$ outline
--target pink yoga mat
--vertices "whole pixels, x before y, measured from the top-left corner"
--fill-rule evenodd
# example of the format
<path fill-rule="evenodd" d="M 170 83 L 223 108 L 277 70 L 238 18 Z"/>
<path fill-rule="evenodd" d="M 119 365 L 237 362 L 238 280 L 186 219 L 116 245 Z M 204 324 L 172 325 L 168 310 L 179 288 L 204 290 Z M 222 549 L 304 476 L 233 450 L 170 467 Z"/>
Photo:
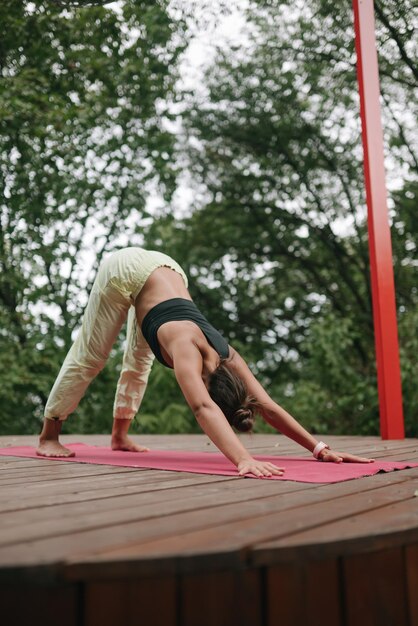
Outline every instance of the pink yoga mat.
<path fill-rule="evenodd" d="M 237 476 L 237 471 L 234 465 L 219 453 L 206 452 L 172 451 L 153 450 L 144 453 L 113 451 L 108 447 L 100 447 L 92 446 L 81 443 L 75 443 L 66 446 L 76 453 L 75 457 L 51 459 L 57 461 L 119 466 L 187 472 L 216 475 Z M 354 463 L 324 463 L 311 458 L 286 457 L 255 455 L 254 458 L 271 462 L 286 469 L 283 476 L 273 476 L 268 479 L 281 480 L 290 480 L 311 483 L 334 483 L 390 471 L 418 467 L 418 463 L 385 461 L 377 461 L 368 464 Z M 35 448 L 27 446 L 9 447 L 0 449 L 0 455 L 5 456 L 35 458 L 41 461 L 45 459 L 36 455 Z"/>

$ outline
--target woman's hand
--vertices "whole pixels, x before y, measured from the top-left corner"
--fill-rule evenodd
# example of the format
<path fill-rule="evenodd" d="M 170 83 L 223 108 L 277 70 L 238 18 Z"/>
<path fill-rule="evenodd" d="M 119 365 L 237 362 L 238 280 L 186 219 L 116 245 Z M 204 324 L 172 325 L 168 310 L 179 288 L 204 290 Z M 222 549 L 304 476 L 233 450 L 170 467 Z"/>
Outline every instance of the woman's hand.
<path fill-rule="evenodd" d="M 239 475 L 242 476 L 246 474 L 252 474 L 260 478 L 265 477 L 269 477 L 273 475 L 283 475 L 284 471 L 284 468 L 280 468 L 272 463 L 268 462 L 259 461 L 252 458 L 249 458 L 238 463 L 237 467 Z"/>
<path fill-rule="evenodd" d="M 330 449 L 325 449 L 320 452 L 319 456 L 319 460 L 326 462 L 332 462 L 339 463 L 343 462 L 362 463 L 369 463 L 374 462 L 375 459 L 361 457 L 347 453 L 342 453 L 334 451 Z"/>

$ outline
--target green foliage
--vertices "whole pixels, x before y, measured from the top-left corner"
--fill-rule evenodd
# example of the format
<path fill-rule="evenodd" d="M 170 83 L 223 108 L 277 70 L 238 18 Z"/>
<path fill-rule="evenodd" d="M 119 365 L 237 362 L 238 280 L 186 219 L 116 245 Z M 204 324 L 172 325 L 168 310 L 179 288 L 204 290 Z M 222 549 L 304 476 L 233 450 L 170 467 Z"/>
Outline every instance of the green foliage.
<path fill-rule="evenodd" d="M 401 361 L 402 383 L 404 402 L 405 426 L 408 433 L 412 436 L 418 437 L 418 422 L 417 418 L 418 410 L 418 391 L 416 382 L 417 374 L 418 336 L 417 334 L 418 320 L 418 309 L 416 306 L 415 310 L 408 311 L 401 316 L 399 322 L 400 357 Z"/>
<path fill-rule="evenodd" d="M 288 399 L 289 405 L 311 431 L 320 433 L 351 434 L 378 434 L 378 418 L 375 367 L 372 349 L 361 372 L 355 345 L 359 339 L 360 329 L 353 326 L 353 320 L 348 317 L 342 319 L 334 313 L 324 311 L 324 316 L 310 326 L 310 331 L 305 343 L 306 355 L 305 365 L 296 384 L 288 390 Z"/>
<path fill-rule="evenodd" d="M 142 404 L 140 413 L 138 414 L 135 426 L 139 433 L 151 433 L 160 432 L 165 433 L 200 432 L 194 416 L 185 402 L 172 370 L 154 365 L 150 376 L 149 385 Z"/>
<path fill-rule="evenodd" d="M 378 411 L 365 205 L 351 4 L 326 0 L 249 2 L 247 44 L 220 48 L 205 77 L 206 95 L 179 88 L 179 61 L 190 40 L 189 22 L 204 18 L 173 10 L 168 0 L 124 0 L 117 12 L 106 6 L 65 8 L 52 1 L 5 0 L 0 7 L 0 182 L 4 191 L 0 209 L 0 433 L 37 432 L 50 388 L 79 325 L 96 267 L 105 253 L 128 244 L 162 249 L 180 261 L 190 278 L 190 290 L 197 304 L 242 354 L 271 395 L 310 430 L 318 433 L 377 434 Z M 388 148 L 388 175 L 407 434 L 418 436 L 418 393 L 415 380 L 417 308 L 416 257 L 418 160 L 414 140 L 416 56 L 410 28 L 415 9 L 412 2 L 375 1 L 385 136 Z M 198 432 L 197 423 L 183 399 L 172 373 L 156 364 L 134 429 L 140 432 Z M 67 432 L 108 432 L 123 349 L 122 337 L 107 365 L 88 390 L 73 420 L 67 421 Z M 192 210 L 179 218 L 169 206 L 185 170 L 195 192 Z M 166 205 L 150 212 L 147 202 L 157 188 Z M 182 122 L 182 141 L 177 144 L 172 122 Z M 271 428 L 259 420 L 257 430 L 265 433 Z"/>
<path fill-rule="evenodd" d="M 159 241 L 185 265 L 192 277 L 192 288 L 196 299 L 235 345 L 245 345 L 247 358 L 272 395 L 310 429 L 320 432 L 375 434 L 378 428 L 378 408 L 364 188 L 351 6 L 325 2 L 300 3 L 298 20 L 285 2 L 278 1 L 265 4 L 251 3 L 247 14 L 251 25 L 249 50 L 220 49 L 205 78 L 210 98 L 189 93 L 181 94 L 188 106 L 183 117 L 188 134 L 187 164 L 199 186 L 199 201 L 193 212 L 179 224 L 167 213 L 150 226 L 146 241 Z M 383 10 L 379 4 L 377 32 L 384 71 L 384 109 L 386 134 L 393 148 L 392 171 L 401 166 L 409 174 L 400 187 L 398 176 L 390 199 L 399 313 L 407 319 L 418 302 L 413 257 L 416 252 L 416 147 L 409 132 L 409 110 L 415 106 L 410 46 L 404 26 L 411 4 L 400 11 L 393 2 Z M 411 329 L 408 324 L 401 335 L 408 435 L 417 434 L 415 387 L 406 373 L 413 368 Z"/>
<path fill-rule="evenodd" d="M 9 398 L 0 411 L 0 429 L 6 433 L 39 430 L 42 411 L 50 388 L 78 327 L 94 273 L 103 254 L 120 245 L 141 243 L 141 235 L 135 236 L 128 224 L 139 225 L 149 218 L 145 205 L 149 186 L 158 184 L 162 194 L 168 199 L 175 189 L 176 169 L 172 156 L 175 138 L 166 128 L 170 115 L 166 105 L 175 86 L 177 59 L 187 44 L 184 20 L 179 15 L 174 26 L 167 10 L 168 2 L 125 1 L 121 13 L 102 7 L 65 9 L 47 1 L 31 3 L 20 0 L 7 0 L 0 5 L 0 71 L 0 185 L 3 190 L 0 214 L 0 313 L 2 324 L 0 366 L 4 399 Z M 115 381 L 114 366 L 108 368 L 94 385 L 84 404 L 90 413 L 81 419 L 83 429 L 89 431 L 102 428 L 101 415 L 111 416 L 109 392 Z"/>

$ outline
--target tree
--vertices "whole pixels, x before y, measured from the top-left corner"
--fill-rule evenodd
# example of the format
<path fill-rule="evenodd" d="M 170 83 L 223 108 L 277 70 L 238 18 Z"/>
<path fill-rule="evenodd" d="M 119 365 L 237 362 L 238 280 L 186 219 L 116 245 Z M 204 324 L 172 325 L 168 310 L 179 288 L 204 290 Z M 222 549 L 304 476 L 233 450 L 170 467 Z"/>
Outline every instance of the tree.
<path fill-rule="evenodd" d="M 173 23 L 166 1 L 125 1 L 119 12 L 103 7 L 65 9 L 47 1 L 35 3 L 20 0 L 7 0 L 0 6 L 0 67 L 2 79 L 0 86 L 0 177 L 3 190 L 0 219 L 0 316 L 3 330 L 0 339 L 1 400 L 0 425 L 4 432 L 36 431 L 50 387 L 78 326 L 94 271 L 104 253 L 130 240 L 133 224 L 141 224 L 149 217 L 145 205 L 151 188 L 158 183 L 161 192 L 167 199 L 175 187 L 176 170 L 171 157 L 175 137 L 166 128 L 170 116 L 167 103 L 175 85 L 177 60 L 187 44 L 185 23 L 181 16 Z M 96 384 L 83 406 L 81 418 L 89 429 L 92 413 L 108 413 L 117 372 L 111 367 Z M 139 235 L 131 243 L 142 241 Z"/>
<path fill-rule="evenodd" d="M 46 397 L 79 324 L 92 279 L 102 256 L 119 246 L 137 244 L 165 250 L 185 267 L 196 303 L 244 355 L 275 398 L 315 432 L 378 433 L 378 413 L 366 223 L 351 3 L 336 3 L 329 0 L 248 2 L 246 35 L 239 46 L 221 47 L 207 72 L 203 96 L 178 87 L 180 60 L 190 38 L 192 22 L 210 20 L 215 9 L 207 3 L 192 17 L 195 5 L 185 9 L 167 0 L 123 0 L 115 10 L 110 7 L 66 8 L 51 0 L 36 3 L 8 0 L 0 6 L 0 172 L 3 194 L 0 217 L 0 359 L 1 389 L 0 428 L 4 433 L 35 432 L 39 427 Z M 412 3 L 375 0 L 382 92 L 395 269 L 408 435 L 418 434 L 416 420 L 418 398 L 412 375 L 416 351 L 416 207 L 418 161 L 414 142 L 416 55 L 410 31 L 415 9 Z M 169 370 L 153 369 L 138 425 L 143 431 L 194 431 L 197 427 Z M 108 430 L 123 344 L 114 347 L 108 366 L 92 384 L 68 430 L 89 432 Z M 171 200 L 185 171 L 196 193 L 187 216 L 173 214 Z M 150 197 L 159 193 L 165 204 L 161 210 L 148 210 Z"/>
<path fill-rule="evenodd" d="M 164 241 L 188 267 L 197 297 L 232 341 L 242 347 L 271 392 L 311 429 L 321 432 L 378 433 L 378 410 L 360 130 L 351 5 L 320 1 L 289 3 L 276 0 L 265 4 L 252 3 L 248 11 L 248 48 L 221 49 L 206 75 L 207 95 L 183 94 L 185 102 L 183 120 L 189 139 L 184 144 L 196 188 L 196 209 L 179 225 L 167 214 L 151 226 L 149 240 Z M 401 10 L 394 2 L 378 8 L 378 34 L 382 60 L 386 139 L 392 150 L 388 161 L 393 174 L 389 176 L 399 313 L 409 321 L 401 325 L 404 373 L 409 371 L 413 343 L 410 314 L 416 303 L 410 250 L 415 250 L 413 223 L 416 218 L 413 205 L 417 167 L 407 106 L 411 107 L 415 70 L 411 59 L 407 16 L 413 13 L 412 3 L 406 3 Z M 417 393 L 408 384 L 406 401 L 407 433 L 416 434 Z M 395 188 L 393 178 L 402 172 L 404 181 Z"/>

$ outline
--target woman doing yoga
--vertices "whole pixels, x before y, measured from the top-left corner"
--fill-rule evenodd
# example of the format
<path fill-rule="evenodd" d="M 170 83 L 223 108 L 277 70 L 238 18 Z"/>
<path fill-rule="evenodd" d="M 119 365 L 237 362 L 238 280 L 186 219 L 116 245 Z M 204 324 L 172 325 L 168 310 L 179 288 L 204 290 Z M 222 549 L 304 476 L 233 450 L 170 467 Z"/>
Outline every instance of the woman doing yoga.
<path fill-rule="evenodd" d="M 79 333 L 66 357 L 47 401 L 44 422 L 37 451 L 38 455 L 50 457 L 72 456 L 73 452 L 58 443 L 62 422 L 76 409 L 89 384 L 104 366 L 124 322 L 128 320 L 127 340 L 114 403 L 111 447 L 115 450 L 146 452 L 147 448 L 135 444 L 128 436 L 130 423 L 140 407 L 153 361 L 155 357 L 164 365 L 173 369 L 179 385 L 201 428 L 225 456 L 235 464 L 240 475 L 251 473 L 259 477 L 283 474 L 283 470 L 273 464 L 253 459 L 234 432 L 233 427 L 242 432 L 251 430 L 255 413 L 259 413 L 272 426 L 310 451 L 320 460 L 336 462 L 371 462 L 368 459 L 334 451 L 311 435 L 288 413 L 272 400 L 254 376 L 241 356 L 206 319 L 193 302 L 187 288 L 188 280 L 182 268 L 170 257 L 160 252 L 130 247 L 113 253 L 102 262 L 92 288 Z"/>

